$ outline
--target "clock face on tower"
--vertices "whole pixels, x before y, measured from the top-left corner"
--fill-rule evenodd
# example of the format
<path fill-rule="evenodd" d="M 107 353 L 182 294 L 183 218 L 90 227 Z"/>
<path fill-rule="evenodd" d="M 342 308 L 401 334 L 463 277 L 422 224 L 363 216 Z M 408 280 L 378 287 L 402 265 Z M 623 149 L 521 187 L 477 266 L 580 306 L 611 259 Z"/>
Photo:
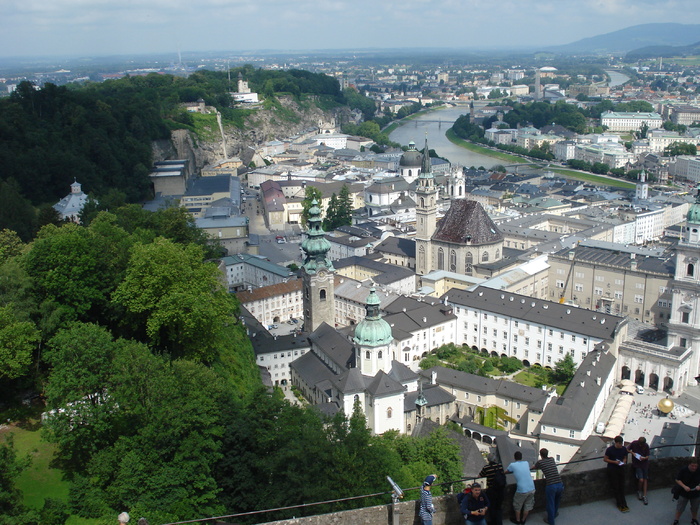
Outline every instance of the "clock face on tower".
<path fill-rule="evenodd" d="M 319 270 L 318 275 L 320 279 L 325 279 L 327 275 L 327 272 L 324 270 Z"/>

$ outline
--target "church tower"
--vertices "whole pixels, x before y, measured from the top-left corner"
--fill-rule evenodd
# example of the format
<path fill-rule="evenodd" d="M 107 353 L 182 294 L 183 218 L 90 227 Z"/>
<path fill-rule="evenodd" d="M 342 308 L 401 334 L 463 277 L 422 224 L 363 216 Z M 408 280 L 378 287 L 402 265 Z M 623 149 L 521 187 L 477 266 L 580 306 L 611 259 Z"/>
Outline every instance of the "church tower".
<path fill-rule="evenodd" d="M 392 330 L 389 324 L 380 315 L 380 300 L 377 295 L 374 287 L 372 287 L 366 303 L 366 317 L 356 326 L 353 340 L 356 350 L 357 367 L 363 375 L 374 376 L 380 371 L 388 373 L 391 369 L 392 356 L 390 354 L 389 346 L 393 339 Z"/>
<path fill-rule="evenodd" d="M 301 245 L 305 258 L 302 268 L 302 285 L 304 309 L 304 330 L 308 332 L 314 331 L 324 322 L 335 328 L 334 281 L 334 274 L 335 270 L 328 256 L 331 246 L 329 241 L 325 238 L 321 223 L 321 211 L 315 198 L 309 211 L 307 237 Z"/>
<path fill-rule="evenodd" d="M 672 298 L 671 317 L 668 323 L 668 344 L 670 348 L 676 347 L 691 348 L 693 352 L 690 362 L 689 377 L 681 377 L 681 385 L 671 385 L 673 389 L 677 390 L 681 389 L 694 379 L 700 372 L 700 185 L 697 190 L 696 201 L 688 211 L 686 225 L 683 229 L 681 238 L 676 247 L 676 266 L 672 292 Z M 660 387 L 666 389 L 667 385 L 662 383 Z"/>
<path fill-rule="evenodd" d="M 646 174 L 644 170 L 642 170 L 639 176 L 639 178 L 636 184 L 635 198 L 637 201 L 646 200 L 648 199 L 648 194 L 649 186 L 646 180 Z"/>
<path fill-rule="evenodd" d="M 416 235 L 415 239 L 416 245 L 416 273 L 423 276 L 432 270 L 432 258 L 430 246 L 431 237 L 436 229 L 436 219 L 438 191 L 432 171 L 427 138 L 427 135 L 422 160 L 423 164 L 420 173 L 416 190 Z"/>
<path fill-rule="evenodd" d="M 448 176 L 447 187 L 448 195 L 451 200 L 458 199 L 464 199 L 466 195 L 466 181 L 463 167 L 458 165 L 452 169 L 449 178 Z"/>

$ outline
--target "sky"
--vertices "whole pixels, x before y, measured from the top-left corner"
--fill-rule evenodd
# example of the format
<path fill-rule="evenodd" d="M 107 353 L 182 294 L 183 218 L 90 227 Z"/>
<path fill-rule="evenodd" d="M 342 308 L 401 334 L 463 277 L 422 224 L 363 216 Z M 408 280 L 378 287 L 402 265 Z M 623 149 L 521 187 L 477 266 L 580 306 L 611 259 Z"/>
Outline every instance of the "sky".
<path fill-rule="evenodd" d="M 200 51 L 291 50 L 388 48 L 510 48 L 558 45 L 640 24 L 656 22 L 700 23 L 700 0 L 295 0 L 0 0 L 0 56 L 11 57 L 66 55 L 90 56 Z"/>

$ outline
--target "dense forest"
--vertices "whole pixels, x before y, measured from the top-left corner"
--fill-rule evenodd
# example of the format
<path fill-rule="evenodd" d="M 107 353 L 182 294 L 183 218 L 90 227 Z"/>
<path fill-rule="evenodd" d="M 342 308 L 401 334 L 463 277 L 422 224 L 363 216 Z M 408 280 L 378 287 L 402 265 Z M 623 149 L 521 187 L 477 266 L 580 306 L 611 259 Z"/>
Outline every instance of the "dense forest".
<path fill-rule="evenodd" d="M 157 74 L 129 77 L 81 86 L 57 86 L 49 84 L 38 90 L 28 82 L 20 83 L 11 96 L 0 100 L 0 227 L 16 231 L 24 241 L 30 240 L 42 225 L 56 221 L 49 207 L 68 193 L 71 183 L 77 179 L 105 210 L 122 204 L 139 202 L 151 197 L 151 186 L 148 174 L 152 165 L 152 141 L 169 138 L 172 129 L 194 129 L 191 117 L 180 104 L 201 99 L 221 112 L 225 125 L 240 127 L 250 110 L 236 107 L 227 92 L 236 89 L 235 81 L 230 83 L 227 72 L 199 71 L 186 78 Z M 252 89 L 263 94 L 273 111 L 275 97 L 283 93 L 300 100 L 313 97 L 316 104 L 326 108 L 347 104 L 345 94 L 340 91 L 338 81 L 326 75 L 297 70 L 269 71 L 247 66 L 230 71 L 234 80 L 241 73 Z"/>
<path fill-rule="evenodd" d="M 279 392 L 263 390 L 252 347 L 238 318 L 236 298 L 225 290 L 217 266 L 208 259 L 212 251 L 185 211 L 177 208 L 150 214 L 135 204 L 100 213 L 87 225 L 45 225 L 28 245 L 10 230 L 0 231 L 0 384 L 3 418 L 29 417 L 30 410 L 14 401 L 37 391 L 44 402 L 43 438 L 58 445 L 54 462 L 70 485 L 68 501 L 47 500 L 43 509 L 26 508 L 14 485 L 26 463 L 8 444 L 0 446 L 0 495 L 0 523 L 61 525 L 69 514 L 107 520 L 125 509 L 154 523 L 252 511 L 387 491 L 386 474 L 406 487 L 417 486 L 427 472 L 438 472 L 444 480 L 458 480 L 462 472 L 457 447 L 443 431 L 421 440 L 391 433 L 372 437 L 361 412 L 325 419 L 315 408 L 290 405 Z M 294 516 L 390 501 L 386 495 L 312 509 L 294 509 Z M 267 515 L 250 521 L 272 520 L 275 516 Z"/>

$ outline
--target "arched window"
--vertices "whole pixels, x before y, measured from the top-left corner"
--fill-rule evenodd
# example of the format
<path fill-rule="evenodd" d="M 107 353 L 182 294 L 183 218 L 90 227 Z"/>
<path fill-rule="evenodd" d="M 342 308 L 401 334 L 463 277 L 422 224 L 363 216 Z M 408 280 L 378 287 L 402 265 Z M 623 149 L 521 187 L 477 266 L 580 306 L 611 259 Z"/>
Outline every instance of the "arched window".
<path fill-rule="evenodd" d="M 408 172 L 409 177 L 413 176 L 412 175 L 412 170 L 409 169 Z"/>
<path fill-rule="evenodd" d="M 687 276 L 693 277 L 694 275 L 694 265 L 693 263 L 689 263 L 687 266 Z"/>
<path fill-rule="evenodd" d="M 444 249 L 439 247 L 438 252 L 438 270 L 444 270 L 444 262 L 445 264 L 444 257 Z"/>
<path fill-rule="evenodd" d="M 382 359 L 383 355 L 383 353 L 380 349 L 380 351 L 378 351 L 378 359 Z"/>
<path fill-rule="evenodd" d="M 366 359 L 370 359 L 371 357 L 370 351 L 366 351 Z"/>
<path fill-rule="evenodd" d="M 354 403 L 358 403 L 359 401 L 359 396 L 360 395 L 356 394 L 354 396 Z"/>
<path fill-rule="evenodd" d="M 422 196 L 420 199 L 420 207 L 423 208 L 425 207 L 425 200 Z"/>
<path fill-rule="evenodd" d="M 326 301 L 326 291 L 325 289 L 321 289 L 319 293 L 320 302 L 321 301 Z"/>
<path fill-rule="evenodd" d="M 387 408 L 387 419 L 393 418 L 392 417 L 392 412 L 393 412 L 391 407 Z"/>
<path fill-rule="evenodd" d="M 484 251 L 482 255 L 482 262 L 488 262 L 489 258 L 488 252 L 486 251 Z"/>
<path fill-rule="evenodd" d="M 451 250 L 450 255 L 450 271 L 453 272 L 457 272 L 457 267 L 456 260 L 457 256 L 455 250 Z"/>
<path fill-rule="evenodd" d="M 471 252 L 466 253 L 465 264 L 465 273 L 466 275 L 470 275 L 472 274 L 473 262 L 473 257 Z"/>
<path fill-rule="evenodd" d="M 460 184 L 459 189 L 459 196 L 462 196 L 463 194 L 463 188 Z"/>

